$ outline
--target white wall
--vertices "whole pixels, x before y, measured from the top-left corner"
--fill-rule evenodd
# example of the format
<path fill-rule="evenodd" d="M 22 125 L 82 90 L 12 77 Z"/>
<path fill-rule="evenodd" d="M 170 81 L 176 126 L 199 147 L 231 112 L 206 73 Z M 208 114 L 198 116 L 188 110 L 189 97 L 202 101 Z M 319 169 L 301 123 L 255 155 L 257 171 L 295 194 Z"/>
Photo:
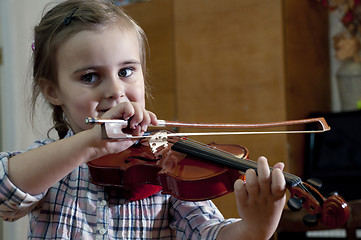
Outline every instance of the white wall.
<path fill-rule="evenodd" d="M 2 145 L 0 150 L 19 150 L 27 148 L 32 142 L 40 136 L 45 137 L 48 129 L 50 125 L 49 120 L 49 116 L 44 116 L 45 120 L 39 117 L 38 123 L 36 127 L 38 134 L 34 133 L 28 117 L 28 101 L 27 96 L 31 78 L 30 63 L 31 45 L 33 37 L 32 30 L 40 18 L 44 7 L 51 0 L 38 0 L 34 1 L 24 0 L 0 0 L 0 24 L 1 38 L 0 43 L 3 50 L 3 65 L 1 65 L 0 88 L 1 133 Z M 28 227 L 27 218 L 24 218 L 14 223 L 2 223 L 2 228 L 0 231 L 3 239 L 26 239 Z"/>
<path fill-rule="evenodd" d="M 31 129 L 28 116 L 29 102 L 27 97 L 29 96 L 29 89 L 31 85 L 31 69 L 30 65 L 31 55 L 31 46 L 33 37 L 32 30 L 40 18 L 44 7 L 51 0 L 38 0 L 34 1 L 18 0 L 0 0 L 1 25 L 3 50 L 3 59 L 1 82 L 1 99 L 2 125 L 3 141 L 3 149 L 12 150 L 27 147 L 33 141 L 35 136 Z M 42 122 L 39 126 L 41 131 Z"/>
<path fill-rule="evenodd" d="M 330 71 L 331 81 L 332 111 L 335 112 L 341 111 L 341 105 L 339 95 L 336 78 L 336 73 L 338 69 L 341 65 L 341 62 L 334 57 L 335 55 L 335 51 L 333 47 L 333 44 L 332 37 L 341 32 L 344 31 L 343 27 L 340 20 L 341 17 L 339 12 L 338 11 L 334 11 L 330 13 L 329 18 L 330 26 L 329 30 L 330 42 L 330 63 L 331 67 Z"/>

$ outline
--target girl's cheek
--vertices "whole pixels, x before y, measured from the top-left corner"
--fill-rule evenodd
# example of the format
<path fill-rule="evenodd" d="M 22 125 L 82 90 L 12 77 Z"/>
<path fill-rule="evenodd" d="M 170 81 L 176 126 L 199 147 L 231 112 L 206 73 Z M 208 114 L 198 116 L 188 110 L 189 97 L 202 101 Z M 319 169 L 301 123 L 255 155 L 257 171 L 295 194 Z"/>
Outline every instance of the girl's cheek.
<path fill-rule="evenodd" d="M 129 92 L 128 99 L 133 102 L 137 102 L 139 104 L 143 107 L 145 107 L 145 93 L 144 86 L 139 86 L 131 92 Z"/>

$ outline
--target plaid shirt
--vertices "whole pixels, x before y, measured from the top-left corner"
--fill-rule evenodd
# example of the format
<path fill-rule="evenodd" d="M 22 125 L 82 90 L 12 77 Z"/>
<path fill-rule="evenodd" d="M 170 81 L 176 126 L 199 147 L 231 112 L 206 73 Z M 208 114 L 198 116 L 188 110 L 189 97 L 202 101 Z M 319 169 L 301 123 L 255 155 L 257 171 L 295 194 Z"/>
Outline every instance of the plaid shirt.
<path fill-rule="evenodd" d="M 2 152 L 0 156 L 0 217 L 7 221 L 14 221 L 24 216 L 29 215 L 30 226 L 28 239 L 154 239 L 215 239 L 219 231 L 223 226 L 237 220 L 233 219 L 225 220 L 214 204 L 210 201 L 194 202 L 182 201 L 168 195 L 157 194 L 142 200 L 132 202 L 106 191 L 103 187 L 92 184 L 89 180 L 89 174 L 87 164 L 82 165 L 74 170 L 53 186 L 45 193 L 33 196 L 22 191 L 13 184 L 8 177 L 8 159 L 22 152 Z M 28 150 L 42 146 L 55 141 L 49 138 L 41 141 L 36 141 Z M 69 132 L 68 137 L 73 134 Z"/>

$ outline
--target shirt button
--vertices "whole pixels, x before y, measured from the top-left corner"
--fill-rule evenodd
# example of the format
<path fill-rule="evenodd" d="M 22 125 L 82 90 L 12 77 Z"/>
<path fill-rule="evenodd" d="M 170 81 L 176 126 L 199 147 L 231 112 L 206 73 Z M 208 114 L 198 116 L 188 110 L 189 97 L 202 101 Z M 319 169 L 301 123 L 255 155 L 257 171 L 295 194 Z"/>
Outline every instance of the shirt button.
<path fill-rule="evenodd" d="M 107 204 L 106 200 L 101 200 L 103 201 L 100 201 L 99 205 L 101 206 L 105 206 Z"/>
<path fill-rule="evenodd" d="M 106 229 L 102 228 L 99 230 L 99 232 L 102 236 L 103 235 L 106 233 Z"/>

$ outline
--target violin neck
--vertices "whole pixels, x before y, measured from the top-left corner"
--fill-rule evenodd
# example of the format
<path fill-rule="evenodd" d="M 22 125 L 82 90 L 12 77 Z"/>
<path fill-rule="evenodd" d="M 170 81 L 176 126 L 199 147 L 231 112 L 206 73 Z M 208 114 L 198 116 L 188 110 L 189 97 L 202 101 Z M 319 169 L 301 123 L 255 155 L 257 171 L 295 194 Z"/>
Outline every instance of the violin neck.
<path fill-rule="evenodd" d="M 237 156 L 231 153 L 218 149 L 213 148 L 208 145 L 206 145 L 189 140 L 185 140 L 183 139 L 173 144 L 172 149 L 186 154 L 192 155 L 199 158 L 208 160 L 221 165 L 238 170 L 244 174 L 248 169 L 253 169 L 257 172 L 257 162 Z M 284 172 L 287 187 L 288 186 L 293 187 L 302 182 L 300 178 L 294 175 Z M 273 169 L 271 166 L 270 168 L 271 172 Z"/>

